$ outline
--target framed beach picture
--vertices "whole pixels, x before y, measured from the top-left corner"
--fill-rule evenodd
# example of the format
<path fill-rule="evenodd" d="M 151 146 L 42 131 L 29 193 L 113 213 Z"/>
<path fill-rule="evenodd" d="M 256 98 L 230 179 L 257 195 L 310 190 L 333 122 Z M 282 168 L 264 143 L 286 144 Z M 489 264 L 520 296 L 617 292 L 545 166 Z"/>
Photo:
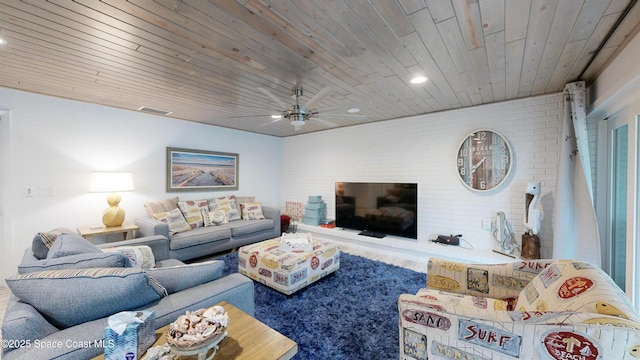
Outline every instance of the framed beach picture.
<path fill-rule="evenodd" d="M 238 178 L 239 154 L 167 147 L 167 177 L 166 182 L 167 192 L 186 191 L 233 190 L 238 190 Z"/>

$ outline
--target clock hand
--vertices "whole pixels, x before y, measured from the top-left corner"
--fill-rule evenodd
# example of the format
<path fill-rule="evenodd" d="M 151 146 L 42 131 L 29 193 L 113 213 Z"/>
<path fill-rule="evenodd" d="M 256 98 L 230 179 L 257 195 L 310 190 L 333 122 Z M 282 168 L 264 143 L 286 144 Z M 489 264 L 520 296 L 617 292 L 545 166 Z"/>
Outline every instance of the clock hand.
<path fill-rule="evenodd" d="M 484 157 L 479 161 L 473 166 L 472 165 L 471 172 L 474 173 L 477 169 L 477 168 L 481 166 L 482 164 L 486 159 L 486 157 Z"/>

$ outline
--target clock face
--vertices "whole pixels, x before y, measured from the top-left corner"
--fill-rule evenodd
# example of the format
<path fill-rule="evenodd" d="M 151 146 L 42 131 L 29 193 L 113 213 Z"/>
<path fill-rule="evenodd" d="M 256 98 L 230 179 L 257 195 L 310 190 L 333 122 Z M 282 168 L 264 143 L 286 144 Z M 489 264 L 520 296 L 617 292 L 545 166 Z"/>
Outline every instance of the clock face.
<path fill-rule="evenodd" d="M 501 185 L 506 179 L 512 167 L 512 153 L 509 144 L 503 136 L 492 130 L 482 129 L 469 134 L 460 145 L 456 158 L 458 175 L 463 183 L 470 189 L 478 191 L 489 191 Z"/>

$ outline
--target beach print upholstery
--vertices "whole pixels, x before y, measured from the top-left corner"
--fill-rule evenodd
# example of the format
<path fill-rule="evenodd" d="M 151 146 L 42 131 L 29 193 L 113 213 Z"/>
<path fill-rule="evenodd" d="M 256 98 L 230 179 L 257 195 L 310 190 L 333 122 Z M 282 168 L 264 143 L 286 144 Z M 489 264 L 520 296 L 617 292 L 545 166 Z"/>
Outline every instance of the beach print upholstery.
<path fill-rule="evenodd" d="M 400 360 L 429 359 L 542 359 L 549 360 L 572 359 L 588 360 L 613 359 L 636 359 L 640 350 L 640 318 L 622 290 L 602 270 L 587 263 L 568 260 L 525 260 L 496 265 L 460 263 L 432 257 L 428 262 L 426 287 L 415 294 L 401 294 L 398 301 L 399 316 Z"/>

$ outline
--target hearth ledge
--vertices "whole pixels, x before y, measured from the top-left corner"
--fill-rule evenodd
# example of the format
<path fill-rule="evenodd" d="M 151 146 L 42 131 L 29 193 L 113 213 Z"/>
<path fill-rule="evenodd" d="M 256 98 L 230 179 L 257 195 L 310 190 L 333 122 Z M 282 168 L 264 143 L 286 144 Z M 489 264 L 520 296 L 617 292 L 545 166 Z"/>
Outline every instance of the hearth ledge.
<path fill-rule="evenodd" d="M 345 229 L 331 228 L 326 228 L 303 224 L 299 224 L 297 230 L 299 232 L 311 233 L 313 238 L 325 239 L 347 244 L 366 247 L 372 250 L 383 251 L 387 254 L 405 257 L 410 260 L 425 262 L 431 257 L 445 258 L 454 261 L 472 263 L 504 263 L 518 260 L 495 252 L 490 249 L 465 249 L 459 246 L 445 245 L 435 243 L 423 240 L 409 240 L 391 236 L 386 236 L 381 239 L 358 235 L 358 231 Z"/>

